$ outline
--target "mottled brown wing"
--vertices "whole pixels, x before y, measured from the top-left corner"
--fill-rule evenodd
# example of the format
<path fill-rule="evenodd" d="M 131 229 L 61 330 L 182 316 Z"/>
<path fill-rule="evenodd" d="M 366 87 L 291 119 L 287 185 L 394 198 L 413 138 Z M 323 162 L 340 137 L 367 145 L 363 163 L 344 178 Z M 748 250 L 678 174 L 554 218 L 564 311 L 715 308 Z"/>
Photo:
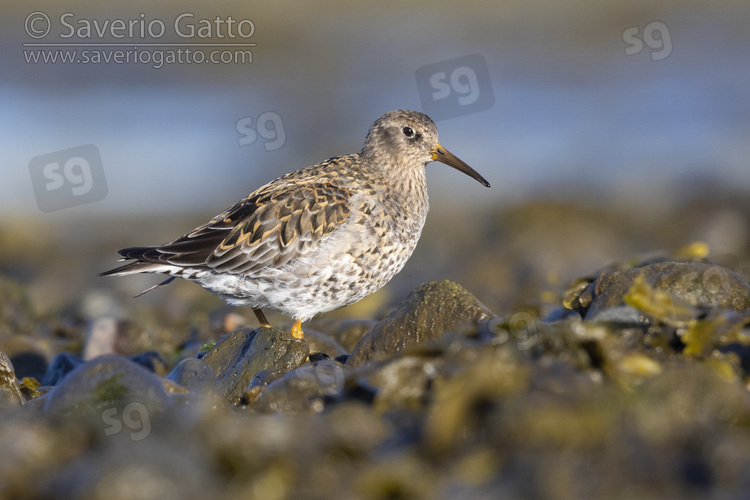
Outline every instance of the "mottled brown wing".
<path fill-rule="evenodd" d="M 215 249 L 207 260 L 207 265 L 218 271 L 232 273 L 252 273 L 268 266 L 282 266 L 313 250 L 325 236 L 337 229 L 350 215 L 350 190 L 327 183 L 297 185 L 294 189 L 276 190 L 261 194 L 253 201 L 254 209 L 251 215 L 244 218 Z"/>
<path fill-rule="evenodd" d="M 285 189 L 278 184 L 269 189 L 261 190 L 214 218 L 208 223 L 172 242 L 152 249 L 137 256 L 123 255 L 153 262 L 200 268 L 208 268 L 227 273 L 251 273 L 268 266 L 281 266 L 311 251 L 322 238 L 336 229 L 348 218 L 351 210 L 349 204 L 350 190 L 327 183 L 298 184 L 294 189 Z"/>
<path fill-rule="evenodd" d="M 157 246 L 147 247 L 132 247 L 117 251 L 125 259 L 137 259 L 141 262 L 147 263 L 173 265 L 201 268 L 207 268 L 206 261 L 215 249 L 244 217 L 251 216 L 254 209 L 251 199 L 246 199 L 216 216 L 210 221 L 187 234 L 169 243 Z M 130 267 L 139 263 L 130 263 Z M 128 269 L 126 264 L 122 269 Z"/>

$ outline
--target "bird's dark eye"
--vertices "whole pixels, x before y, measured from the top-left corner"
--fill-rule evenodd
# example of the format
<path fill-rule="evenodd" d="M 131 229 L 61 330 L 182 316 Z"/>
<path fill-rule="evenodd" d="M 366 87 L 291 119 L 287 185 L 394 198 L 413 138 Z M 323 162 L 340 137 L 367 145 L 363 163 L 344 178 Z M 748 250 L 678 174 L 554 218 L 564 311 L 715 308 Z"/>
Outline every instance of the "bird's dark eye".
<path fill-rule="evenodd" d="M 402 129 L 403 134 L 407 137 L 412 137 L 414 134 L 414 130 L 410 127 L 407 126 Z"/>

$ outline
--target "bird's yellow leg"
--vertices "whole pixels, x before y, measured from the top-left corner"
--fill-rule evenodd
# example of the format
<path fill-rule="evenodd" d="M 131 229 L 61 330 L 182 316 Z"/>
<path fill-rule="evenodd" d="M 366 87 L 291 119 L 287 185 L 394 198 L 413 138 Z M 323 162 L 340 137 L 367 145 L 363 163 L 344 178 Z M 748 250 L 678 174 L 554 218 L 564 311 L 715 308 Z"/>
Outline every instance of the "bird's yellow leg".
<path fill-rule="evenodd" d="M 260 323 L 262 327 L 270 327 L 271 326 L 261 309 L 259 309 L 253 308 L 253 312 L 255 313 L 256 317 Z"/>
<path fill-rule="evenodd" d="M 291 330 L 291 336 L 297 339 L 302 339 L 304 338 L 304 334 L 302 330 L 301 325 L 302 322 L 299 320 L 295 320 L 295 322 Z"/>

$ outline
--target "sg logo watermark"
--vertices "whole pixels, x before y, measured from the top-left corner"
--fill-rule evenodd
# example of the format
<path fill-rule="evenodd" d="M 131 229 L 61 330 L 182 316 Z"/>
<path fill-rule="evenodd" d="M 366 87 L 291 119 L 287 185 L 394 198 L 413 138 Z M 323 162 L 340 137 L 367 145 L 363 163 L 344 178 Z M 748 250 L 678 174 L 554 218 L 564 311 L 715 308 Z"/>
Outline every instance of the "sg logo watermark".
<path fill-rule="evenodd" d="M 666 24 L 660 21 L 655 21 L 646 24 L 641 34 L 639 26 L 635 26 L 628 28 L 623 32 L 622 37 L 626 45 L 624 53 L 628 56 L 638 54 L 644 50 L 644 42 L 651 50 L 651 57 L 653 61 L 663 60 L 671 55 L 673 49 L 671 36 L 668 28 Z"/>
<path fill-rule="evenodd" d="M 130 431 L 129 435 L 130 441 L 139 441 L 144 439 L 151 434 L 151 424 L 148 409 L 142 403 L 136 402 L 131 402 L 124 407 L 120 415 L 117 407 L 108 408 L 102 411 L 101 416 L 102 423 L 105 425 L 104 432 L 105 436 L 110 436 L 121 433 L 125 427 Z"/>
<path fill-rule="evenodd" d="M 492 342 L 494 345 L 504 344 L 510 341 L 515 341 L 518 351 L 528 350 L 535 346 L 539 340 L 539 332 L 536 320 L 529 312 L 516 312 L 508 318 L 500 317 L 491 319 L 487 325 L 488 330 L 494 335 Z"/>
<path fill-rule="evenodd" d="M 486 61 L 482 55 L 474 54 L 420 67 L 416 72 L 416 81 L 423 111 L 435 120 L 447 119 L 490 109 L 494 104 L 494 97 Z"/>
<path fill-rule="evenodd" d="M 260 135 L 264 142 L 264 147 L 266 151 L 273 151 L 282 147 L 286 141 L 286 135 L 282 119 L 279 114 L 271 111 L 267 111 L 259 115 L 255 121 L 252 117 L 246 117 L 239 119 L 236 123 L 236 130 L 239 135 L 238 141 L 240 146 L 244 146 L 254 144 Z"/>
<path fill-rule="evenodd" d="M 95 146 L 90 144 L 33 157 L 29 163 L 30 175 L 37 203 L 40 210 L 46 213 L 103 200 L 107 196 L 108 190 L 100 153 Z"/>

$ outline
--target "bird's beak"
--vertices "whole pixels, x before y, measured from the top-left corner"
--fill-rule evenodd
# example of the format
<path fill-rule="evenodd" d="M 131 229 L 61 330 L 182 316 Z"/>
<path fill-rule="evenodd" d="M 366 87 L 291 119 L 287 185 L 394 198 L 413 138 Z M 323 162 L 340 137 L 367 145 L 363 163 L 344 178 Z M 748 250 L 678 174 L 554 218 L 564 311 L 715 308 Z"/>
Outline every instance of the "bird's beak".
<path fill-rule="evenodd" d="M 464 162 L 444 148 L 439 143 L 430 151 L 432 160 L 441 162 L 454 168 L 470 176 L 478 181 L 486 187 L 490 187 L 490 183 L 477 172 Z"/>

